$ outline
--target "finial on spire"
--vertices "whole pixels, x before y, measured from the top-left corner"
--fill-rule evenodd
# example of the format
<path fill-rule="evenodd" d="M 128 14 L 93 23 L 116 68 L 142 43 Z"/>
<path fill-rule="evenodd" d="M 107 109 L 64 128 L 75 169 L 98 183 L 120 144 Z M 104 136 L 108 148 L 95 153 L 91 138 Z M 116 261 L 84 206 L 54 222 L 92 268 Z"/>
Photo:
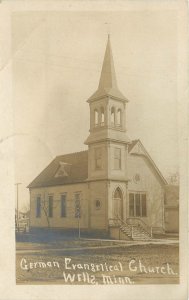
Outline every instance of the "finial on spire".
<path fill-rule="evenodd" d="M 110 31 L 110 23 L 108 22 L 103 23 L 106 25 L 106 29 L 108 37 L 109 39 Z"/>

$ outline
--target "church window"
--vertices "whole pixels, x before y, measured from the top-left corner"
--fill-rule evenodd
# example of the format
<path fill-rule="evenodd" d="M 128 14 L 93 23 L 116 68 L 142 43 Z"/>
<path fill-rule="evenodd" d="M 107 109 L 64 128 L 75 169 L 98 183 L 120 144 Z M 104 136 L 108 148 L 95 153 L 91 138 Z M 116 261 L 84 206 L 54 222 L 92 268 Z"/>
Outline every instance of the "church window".
<path fill-rule="evenodd" d="M 94 115 L 95 127 L 98 126 L 99 120 L 99 114 L 97 109 L 94 110 Z"/>
<path fill-rule="evenodd" d="M 67 206 L 66 199 L 67 201 L 66 196 L 67 196 L 65 192 L 64 194 L 61 195 L 61 217 L 66 217 L 66 215 L 67 211 L 65 210 L 67 210 Z"/>
<path fill-rule="evenodd" d="M 36 203 L 36 218 L 40 218 L 41 216 L 41 197 L 39 196 L 37 196 Z"/>
<path fill-rule="evenodd" d="M 114 151 L 114 169 L 116 170 L 120 170 L 121 168 L 121 149 L 119 148 L 115 148 Z"/>
<path fill-rule="evenodd" d="M 120 126 L 121 126 L 121 109 L 118 109 L 117 114 L 117 125 Z"/>
<path fill-rule="evenodd" d="M 119 187 L 118 187 L 115 192 L 114 194 L 114 198 L 121 199 L 122 197 L 122 193 Z"/>
<path fill-rule="evenodd" d="M 141 213 L 142 217 L 146 217 L 147 216 L 146 201 L 146 196 L 147 195 L 143 194 L 140 196 L 142 197 L 141 200 Z"/>
<path fill-rule="evenodd" d="M 99 199 L 95 200 L 95 207 L 96 209 L 100 209 L 101 207 L 101 203 Z"/>
<path fill-rule="evenodd" d="M 135 213 L 134 212 L 134 195 L 135 194 L 131 193 L 129 195 L 129 215 L 130 217 L 134 217 Z"/>
<path fill-rule="evenodd" d="M 48 215 L 49 217 L 53 217 L 53 197 L 51 194 L 48 199 Z"/>
<path fill-rule="evenodd" d="M 147 215 L 146 198 L 146 194 L 144 193 L 130 193 L 129 196 L 129 216 L 132 217 L 146 217 Z"/>
<path fill-rule="evenodd" d="M 95 169 L 98 170 L 102 168 L 102 149 L 100 148 L 95 148 Z"/>
<path fill-rule="evenodd" d="M 111 125 L 115 125 L 115 109 L 113 106 L 111 109 Z"/>
<path fill-rule="evenodd" d="M 136 194 L 135 197 L 135 213 L 136 217 L 140 217 L 140 194 Z"/>
<path fill-rule="evenodd" d="M 81 194 L 78 192 L 74 194 L 75 198 L 75 218 L 81 218 Z"/>
<path fill-rule="evenodd" d="M 104 108 L 102 106 L 100 110 L 101 112 L 101 126 L 104 126 Z"/>

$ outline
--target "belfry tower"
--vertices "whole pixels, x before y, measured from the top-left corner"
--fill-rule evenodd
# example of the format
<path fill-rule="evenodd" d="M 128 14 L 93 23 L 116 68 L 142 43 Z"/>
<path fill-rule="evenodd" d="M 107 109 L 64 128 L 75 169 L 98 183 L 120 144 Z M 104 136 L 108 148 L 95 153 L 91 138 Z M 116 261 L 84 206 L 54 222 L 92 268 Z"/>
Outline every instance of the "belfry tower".
<path fill-rule="evenodd" d="M 102 178 L 111 179 L 115 178 L 125 179 L 126 163 L 126 146 L 129 140 L 126 134 L 126 104 L 128 101 L 122 93 L 118 89 L 112 53 L 109 35 L 108 39 L 103 64 L 98 89 L 88 100 L 90 107 L 90 134 L 85 143 L 89 146 L 89 160 L 88 179 Z M 117 160 L 111 159 L 112 157 L 117 158 Z"/>
<path fill-rule="evenodd" d="M 90 190 L 94 190 L 91 195 L 90 199 L 94 198 L 98 199 L 98 189 L 104 190 L 104 199 L 102 199 L 102 203 L 106 202 L 105 206 L 108 213 L 105 218 L 107 223 L 109 218 L 114 216 L 115 213 L 120 215 L 120 217 L 124 218 L 124 201 L 126 201 L 127 164 L 127 146 L 130 141 L 126 134 L 126 105 L 128 101 L 118 88 L 115 71 L 110 41 L 110 37 L 108 35 L 108 39 L 103 64 L 97 91 L 87 100 L 90 107 L 90 132 L 89 136 L 85 142 L 88 146 L 88 181 L 90 184 Z M 115 204 L 114 198 L 116 198 L 109 193 L 115 192 L 118 187 L 120 189 L 117 197 L 120 201 Z M 98 187 L 94 184 L 98 182 Z"/>

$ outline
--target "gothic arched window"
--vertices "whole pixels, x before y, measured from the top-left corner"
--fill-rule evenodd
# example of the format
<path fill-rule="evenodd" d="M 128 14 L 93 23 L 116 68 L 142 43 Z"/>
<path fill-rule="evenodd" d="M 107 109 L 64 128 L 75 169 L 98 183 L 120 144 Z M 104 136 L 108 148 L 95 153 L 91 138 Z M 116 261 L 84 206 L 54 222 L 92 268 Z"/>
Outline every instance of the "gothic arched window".
<path fill-rule="evenodd" d="M 101 114 L 101 126 L 104 126 L 104 119 L 105 121 L 104 116 L 104 109 L 102 106 L 100 110 Z"/>
<path fill-rule="evenodd" d="M 98 126 L 99 118 L 99 114 L 97 109 L 95 109 L 94 112 L 94 121 L 95 127 Z"/>
<path fill-rule="evenodd" d="M 111 109 L 111 124 L 114 125 L 115 125 L 115 109 L 113 106 Z"/>
<path fill-rule="evenodd" d="M 119 187 L 115 190 L 114 197 L 115 198 L 123 199 L 122 198 L 122 193 Z"/>
<path fill-rule="evenodd" d="M 121 109 L 118 109 L 117 114 L 117 125 L 120 126 L 121 126 L 121 117 L 122 119 L 121 113 Z"/>

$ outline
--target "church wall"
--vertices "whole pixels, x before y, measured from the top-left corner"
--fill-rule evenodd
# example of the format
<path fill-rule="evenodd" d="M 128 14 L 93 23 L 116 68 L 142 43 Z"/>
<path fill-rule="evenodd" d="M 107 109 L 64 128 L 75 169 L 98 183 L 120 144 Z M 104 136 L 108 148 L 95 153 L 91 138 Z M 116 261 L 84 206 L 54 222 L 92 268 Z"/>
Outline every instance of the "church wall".
<path fill-rule="evenodd" d="M 60 186 L 40 188 L 35 188 L 31 189 L 30 194 L 31 192 L 30 199 L 30 227 L 48 227 L 48 223 L 47 218 L 45 215 L 45 210 L 48 210 L 47 200 L 49 195 L 53 195 L 53 217 L 48 217 L 49 222 L 51 228 L 78 228 L 78 220 L 75 216 L 75 203 L 74 196 L 75 192 L 81 192 L 81 213 L 80 224 L 81 228 L 88 229 L 88 186 L 85 182 L 84 184 L 76 184 Z M 66 217 L 61 217 L 61 201 L 60 201 L 62 193 L 67 193 L 67 202 Z M 41 217 L 36 218 L 36 198 L 40 194 L 42 203 L 41 213 Z M 45 206 L 44 205 L 44 199 L 46 199 Z"/>
<path fill-rule="evenodd" d="M 160 180 L 158 175 L 155 172 L 153 168 L 145 158 L 140 156 L 134 155 L 128 155 L 128 178 L 131 180 L 128 185 L 128 192 L 146 192 L 147 202 L 147 217 L 142 217 L 141 219 L 150 226 L 154 226 L 154 230 L 158 230 L 158 227 L 164 228 L 164 190 L 163 185 Z M 129 217 L 129 199 L 127 202 L 127 217 Z M 135 179 L 135 174 L 139 174 L 141 180 L 137 181 Z"/>
<path fill-rule="evenodd" d="M 107 181 L 98 181 L 96 182 L 91 182 L 89 183 L 90 195 L 90 216 L 91 214 L 90 223 L 90 228 L 93 229 L 103 229 L 107 230 L 108 229 L 107 216 L 107 190 Z M 100 207 L 96 207 L 96 201 L 100 200 Z"/>

